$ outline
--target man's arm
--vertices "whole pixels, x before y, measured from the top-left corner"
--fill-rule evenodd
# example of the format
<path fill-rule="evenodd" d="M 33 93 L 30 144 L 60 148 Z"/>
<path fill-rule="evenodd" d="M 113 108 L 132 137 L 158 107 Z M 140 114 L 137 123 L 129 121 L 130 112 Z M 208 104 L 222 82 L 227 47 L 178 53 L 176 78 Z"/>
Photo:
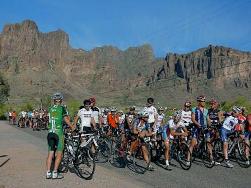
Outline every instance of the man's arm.
<path fill-rule="evenodd" d="M 95 121 L 93 117 L 91 117 L 91 124 L 92 124 L 94 129 L 96 130 L 96 125 Z"/>
<path fill-rule="evenodd" d="M 68 116 L 64 116 L 64 122 L 69 126 L 71 130 L 75 130 L 75 125 L 72 125 L 70 121 L 70 117 L 67 115 Z"/>
<path fill-rule="evenodd" d="M 192 113 L 192 121 L 197 127 L 201 127 L 201 126 L 195 119 L 195 115 L 196 114 Z"/>

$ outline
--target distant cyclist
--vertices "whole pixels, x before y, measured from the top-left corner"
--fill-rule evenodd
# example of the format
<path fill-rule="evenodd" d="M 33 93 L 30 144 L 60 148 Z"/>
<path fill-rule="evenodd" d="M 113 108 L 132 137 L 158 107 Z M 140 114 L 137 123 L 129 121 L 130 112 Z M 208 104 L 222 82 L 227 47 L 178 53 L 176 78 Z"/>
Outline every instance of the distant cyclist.
<path fill-rule="evenodd" d="M 63 126 L 63 122 L 64 122 L 72 129 L 74 129 L 70 122 L 70 117 L 69 119 L 68 113 L 65 108 L 62 104 L 63 96 L 61 93 L 56 93 L 52 96 L 53 104 L 49 109 L 49 132 L 47 136 L 48 146 L 49 149 L 46 163 L 47 165 L 47 169 L 46 178 L 48 179 L 52 178 L 53 179 L 62 179 L 63 175 L 59 173 L 58 172 L 58 168 L 61 161 L 64 147 L 64 139 Z M 56 156 L 53 173 L 52 171 L 51 173 L 51 165 L 54 154 Z M 56 151 L 56 154 L 53 153 Z"/>
<path fill-rule="evenodd" d="M 91 108 L 93 115 L 94 121 L 95 119 L 96 127 L 99 128 L 100 128 L 101 124 L 102 126 L 101 117 L 101 111 L 96 105 L 96 101 L 95 97 L 93 97 L 89 99 L 91 103 Z"/>
<path fill-rule="evenodd" d="M 180 122 L 183 123 L 186 128 L 190 128 L 190 127 L 192 123 L 192 114 L 191 107 L 191 103 L 190 101 L 186 101 L 184 104 L 184 106 L 181 112 L 181 117 Z"/>

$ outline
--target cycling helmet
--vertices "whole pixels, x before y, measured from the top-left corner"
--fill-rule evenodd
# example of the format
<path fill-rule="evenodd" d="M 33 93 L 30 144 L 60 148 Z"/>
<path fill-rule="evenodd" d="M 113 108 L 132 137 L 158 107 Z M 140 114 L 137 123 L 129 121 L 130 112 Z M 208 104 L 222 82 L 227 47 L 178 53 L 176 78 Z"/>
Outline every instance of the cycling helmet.
<path fill-rule="evenodd" d="M 213 98 L 213 99 L 210 100 L 210 104 L 218 104 L 218 101 L 217 100 Z"/>
<path fill-rule="evenodd" d="M 110 111 L 112 112 L 116 112 L 118 110 L 114 107 L 111 107 Z"/>
<path fill-rule="evenodd" d="M 161 107 L 158 107 L 159 112 L 160 111 L 164 111 L 164 108 L 160 106 Z"/>
<path fill-rule="evenodd" d="M 237 113 L 241 113 L 242 112 L 241 108 L 237 106 L 233 106 L 232 111 Z"/>
<path fill-rule="evenodd" d="M 175 111 L 173 114 L 174 119 L 175 117 L 180 118 L 182 114 L 182 111 L 181 110 L 177 110 L 179 111 Z"/>
<path fill-rule="evenodd" d="M 135 108 L 135 106 L 132 106 L 128 109 L 131 111 L 135 111 L 136 106 Z"/>
<path fill-rule="evenodd" d="M 152 104 L 154 103 L 154 99 L 150 97 L 150 98 L 147 99 L 147 103 Z"/>
<path fill-rule="evenodd" d="M 205 96 L 201 95 L 202 96 L 198 96 L 197 99 L 198 102 L 205 102 L 206 98 Z"/>
<path fill-rule="evenodd" d="M 143 118 L 144 117 L 149 117 L 149 113 L 144 111 L 141 113 L 141 117 Z"/>
<path fill-rule="evenodd" d="M 89 99 L 91 103 L 95 103 L 96 101 L 95 97 L 92 97 Z"/>
<path fill-rule="evenodd" d="M 63 97 L 62 93 L 58 92 L 56 93 L 54 93 L 51 98 L 54 100 L 62 100 L 63 98 Z"/>
<path fill-rule="evenodd" d="M 184 104 L 185 107 L 191 107 L 191 101 L 189 101 L 187 100 Z"/>

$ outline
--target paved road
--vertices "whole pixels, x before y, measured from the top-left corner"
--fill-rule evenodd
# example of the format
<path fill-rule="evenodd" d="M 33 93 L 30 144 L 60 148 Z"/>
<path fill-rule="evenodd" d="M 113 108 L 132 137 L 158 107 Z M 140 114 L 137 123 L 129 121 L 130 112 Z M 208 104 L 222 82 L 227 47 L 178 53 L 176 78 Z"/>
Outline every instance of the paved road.
<path fill-rule="evenodd" d="M 84 186 L 107 187 L 131 187 L 132 185 L 135 187 L 161 187 L 184 188 L 189 187 L 193 188 L 202 187 L 214 188 L 219 187 L 223 188 L 225 187 L 230 188 L 234 187 L 243 188 L 248 188 L 251 184 L 251 168 L 247 169 L 240 168 L 237 163 L 232 170 L 223 166 L 217 166 L 211 169 L 208 169 L 198 162 L 192 165 L 191 169 L 187 171 L 182 170 L 176 162 L 177 166 L 173 166 L 171 171 L 167 171 L 159 167 L 155 166 L 156 170 L 153 172 L 148 172 L 143 175 L 136 174 L 128 168 L 119 169 L 112 166 L 108 163 L 104 164 L 98 164 L 94 179 L 90 181 L 82 180 L 75 175 L 70 173 L 66 174 L 64 180 L 55 182 L 48 181 L 44 180 L 44 160 L 47 152 L 46 139 L 46 132 L 34 132 L 29 129 L 14 128 L 8 125 L 4 122 L 0 122 L 0 154 L 10 154 L 12 159 L 0 168 L 0 188 L 2 183 L 8 187 L 14 187 L 11 183 L 12 176 L 18 179 L 14 182 L 21 183 L 27 179 L 20 173 L 26 170 L 27 166 L 32 165 L 32 168 L 28 170 L 32 173 L 32 179 L 36 180 L 35 182 L 43 187 L 48 187 L 52 184 L 57 187 L 61 187 L 76 186 L 84 184 Z M 25 160 L 18 159 L 18 156 L 23 153 L 27 154 L 28 152 L 32 152 L 32 158 L 29 154 Z M 32 187 L 32 181 L 25 184 L 28 187 Z M 34 151 L 41 155 L 33 155 Z M 21 165 L 20 163 L 25 163 Z"/>

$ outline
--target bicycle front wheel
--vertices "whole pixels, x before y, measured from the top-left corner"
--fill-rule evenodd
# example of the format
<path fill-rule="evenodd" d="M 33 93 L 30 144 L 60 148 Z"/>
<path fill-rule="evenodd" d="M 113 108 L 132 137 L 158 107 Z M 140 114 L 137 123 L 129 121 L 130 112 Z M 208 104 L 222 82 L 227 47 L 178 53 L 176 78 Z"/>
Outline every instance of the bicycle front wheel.
<path fill-rule="evenodd" d="M 191 163 L 192 165 L 191 157 L 189 161 L 188 159 L 188 156 L 192 156 L 191 155 L 188 145 L 184 143 L 181 143 L 177 151 L 177 158 L 180 165 L 182 169 L 187 170 L 189 170 L 191 167 Z"/>
<path fill-rule="evenodd" d="M 77 155 L 77 159 L 76 159 L 74 164 L 77 171 L 80 177 L 85 179 L 88 180 L 92 179 L 93 175 L 95 171 L 95 162 L 94 155 L 91 151 L 91 149 L 86 148 L 82 148 L 80 151 L 79 155 Z"/>
<path fill-rule="evenodd" d="M 137 150 L 133 153 L 133 165 L 135 172 L 139 173 L 140 174 L 144 174 L 148 169 L 150 165 L 151 158 L 150 151 L 150 147 L 146 144 L 144 145 L 138 146 Z"/>
<path fill-rule="evenodd" d="M 103 163 L 107 162 L 111 154 L 110 148 L 109 144 L 106 139 L 100 138 L 97 142 L 98 146 L 96 160 L 98 162 Z"/>
<path fill-rule="evenodd" d="M 250 158 L 251 154 L 250 147 L 244 140 L 242 140 L 238 142 L 238 154 L 239 154 L 237 158 L 237 161 L 240 166 L 244 168 L 246 168 L 250 167 L 251 163 L 250 165 Z"/>

